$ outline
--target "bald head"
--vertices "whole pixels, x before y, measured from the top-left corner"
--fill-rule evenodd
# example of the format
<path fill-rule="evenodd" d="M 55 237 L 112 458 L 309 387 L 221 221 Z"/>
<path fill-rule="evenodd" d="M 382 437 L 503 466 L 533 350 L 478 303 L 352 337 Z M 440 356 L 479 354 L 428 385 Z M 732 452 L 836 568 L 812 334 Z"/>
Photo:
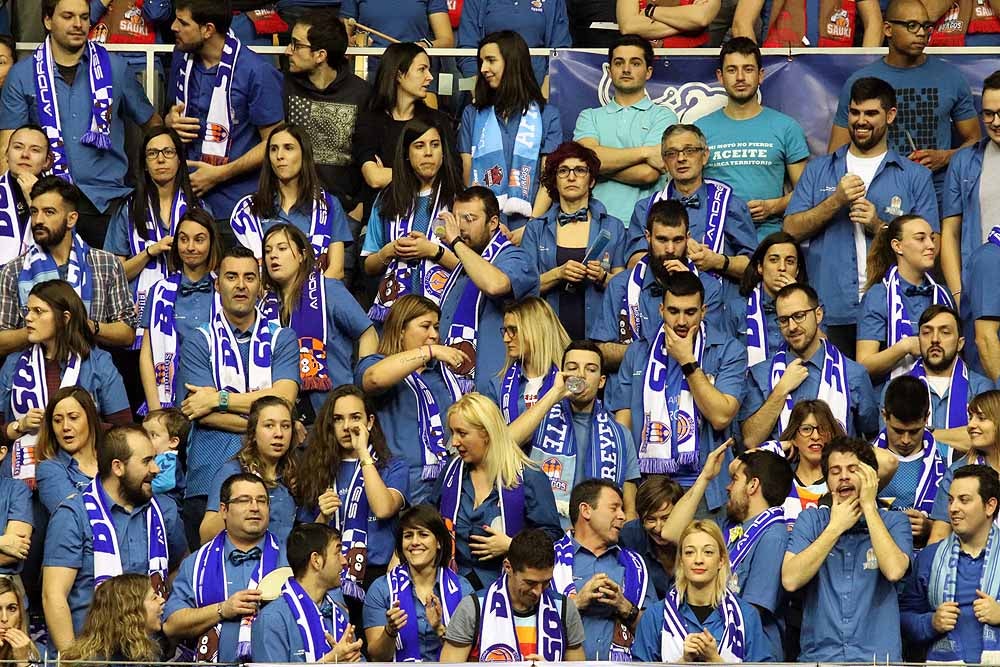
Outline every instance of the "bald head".
<path fill-rule="evenodd" d="M 893 0 L 889 5 L 886 14 L 886 18 L 890 20 L 908 20 L 925 21 L 929 20 L 929 16 L 923 3 L 918 0 Z"/>

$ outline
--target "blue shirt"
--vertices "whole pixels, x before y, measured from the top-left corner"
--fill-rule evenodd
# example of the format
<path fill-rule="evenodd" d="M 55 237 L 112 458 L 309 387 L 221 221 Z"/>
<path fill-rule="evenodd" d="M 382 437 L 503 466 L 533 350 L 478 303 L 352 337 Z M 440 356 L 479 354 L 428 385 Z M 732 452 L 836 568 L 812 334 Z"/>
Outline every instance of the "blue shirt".
<path fill-rule="evenodd" d="M 397 521 L 397 516 L 379 520 L 372 511 L 368 517 L 367 537 L 368 563 L 377 566 L 384 566 L 391 560 L 395 547 L 395 536 Z M 404 508 L 409 497 L 409 470 L 405 459 L 393 457 L 378 471 L 386 487 L 398 492 L 403 500 Z M 342 460 L 336 478 L 336 489 L 343 506 L 347 505 L 351 482 L 359 463 L 355 460 Z"/>
<path fill-rule="evenodd" d="M 280 197 L 276 195 L 274 217 L 265 218 L 260 220 L 262 239 L 272 227 L 281 224 L 288 224 L 299 229 L 309 238 L 312 225 L 313 200 L 309 200 L 302 206 L 293 206 L 288 212 L 284 211 L 280 204 Z M 353 244 L 354 239 L 350 231 L 347 216 L 339 200 L 333 195 L 323 191 L 322 196 L 328 206 L 329 240 L 327 245 L 337 242 L 343 242 L 345 246 Z"/>
<path fill-rule="evenodd" d="M 202 427 L 196 422 L 192 424 L 188 440 L 188 467 L 186 497 L 207 496 L 216 470 L 226 461 L 234 456 L 240 447 L 242 434 Z M 187 385 L 216 387 L 208 340 L 199 333 L 186 339 L 181 349 L 181 359 L 178 369 L 177 388 Z M 271 385 L 281 380 L 291 380 L 299 384 L 299 361 L 297 337 L 294 331 L 283 327 L 273 338 L 271 348 Z M 250 331 L 245 336 L 237 333 L 237 345 L 245 369 L 249 366 Z M 178 401 L 183 399 L 183 394 L 177 397 Z"/>
<path fill-rule="evenodd" d="M 647 146 L 659 147 L 662 135 L 666 128 L 678 122 L 676 114 L 668 107 L 655 103 L 647 96 L 638 102 L 624 108 L 614 98 L 602 107 L 583 109 L 578 115 L 574 131 L 573 140 L 595 139 L 600 146 L 611 148 L 633 148 Z M 630 185 L 606 176 L 597 176 L 598 182 L 592 193 L 592 197 L 602 202 L 610 214 L 627 224 L 637 201 L 653 194 L 665 182 L 662 175 L 658 181 L 645 186 Z"/>
<path fill-rule="evenodd" d="M 184 342 L 191 333 L 201 326 L 209 322 L 211 317 L 214 292 L 214 279 L 211 274 L 205 274 L 201 279 L 192 283 L 186 276 L 182 276 L 175 300 L 173 313 L 174 317 L 173 324 L 177 333 L 177 347 L 178 353 L 182 348 Z M 151 323 L 152 307 L 145 307 L 141 313 L 140 322 L 141 327 L 148 330 Z"/>
<path fill-rule="evenodd" d="M 560 206 L 557 201 L 544 216 L 528 221 L 520 246 L 528 255 L 537 268 L 539 276 L 557 266 L 557 217 L 560 211 Z M 589 208 L 591 213 L 587 249 L 593 245 L 601 231 L 607 231 L 611 237 L 606 251 L 596 258 L 599 262 L 607 254 L 611 268 L 625 268 L 624 250 L 625 230 L 620 220 L 608 214 L 601 202 L 591 198 Z M 585 297 L 585 324 L 587 337 L 592 337 L 601 311 L 603 291 L 590 281 L 585 281 L 582 286 Z M 545 294 L 545 299 L 559 317 L 560 295 L 563 291 L 564 283 L 559 283 Z"/>
<path fill-rule="evenodd" d="M 259 129 L 280 122 L 284 117 L 282 76 L 266 58 L 243 46 L 236 60 L 230 92 L 232 115 L 228 156 L 231 162 L 237 160 L 261 142 Z M 205 199 L 218 219 L 228 219 L 237 200 L 257 189 L 259 172 L 256 168 L 220 184 L 206 194 Z M 185 116 L 202 119 L 207 118 L 211 95 L 214 89 L 218 65 L 206 70 L 200 59 L 195 56 L 188 82 L 188 105 L 184 112 Z M 175 50 L 172 60 L 167 92 L 171 99 L 176 95 L 176 83 L 184 61 L 181 54 Z M 203 126 L 198 139 L 187 144 L 188 160 L 200 160 L 204 130 Z"/>
<path fill-rule="evenodd" d="M 731 185 L 736 195 L 745 201 L 779 198 L 783 197 L 787 166 L 806 160 L 810 155 L 804 131 L 793 118 L 768 107 L 762 107 L 760 113 L 751 118 L 737 119 L 729 117 L 723 108 L 700 118 L 694 123 L 705 133 L 711 157 L 704 173 L 705 177 L 722 181 Z M 757 224 L 758 239 L 762 239 L 771 233 L 781 230 L 781 216 L 777 215 Z"/>
<path fill-rule="evenodd" d="M 21 480 L 8 477 L 0 477 L 0 535 L 4 534 L 10 521 L 19 521 L 30 525 L 34 525 L 30 488 Z M 20 572 L 23 564 L 23 560 L 19 560 L 14 563 L 0 568 L 0 574 L 16 574 Z"/>
<path fill-rule="evenodd" d="M 306 662 L 304 645 L 299 628 L 288 604 L 282 595 L 275 600 L 264 607 L 254 622 L 251 640 L 251 651 L 254 660 L 272 663 Z M 333 608 L 325 601 L 318 606 L 325 631 L 336 637 L 333 621 Z M 362 633 L 356 630 L 355 637 L 361 637 Z M 347 609 L 340 609 L 346 617 Z"/>
<path fill-rule="evenodd" d="M 297 508 L 293 496 L 283 481 L 279 479 L 277 485 L 273 487 L 268 487 L 269 505 L 269 518 L 268 529 L 283 546 L 286 542 L 289 534 L 294 526 Z M 232 475 L 244 472 L 238 460 L 231 460 L 223 464 L 216 474 L 209 490 L 206 511 L 220 512 L 221 488 L 226 479 Z"/>
<path fill-rule="evenodd" d="M 498 493 L 495 487 L 479 505 L 475 507 L 475 491 L 471 478 L 466 474 L 463 479 L 454 531 L 458 574 L 468 578 L 475 587 L 473 576 L 477 577 L 483 589 L 488 588 L 499 576 L 503 559 L 499 558 L 483 561 L 476 559 L 471 552 L 469 540 L 472 534 L 485 536 L 482 526 L 490 525 L 499 530 L 501 513 Z M 522 474 L 522 483 L 524 487 L 524 528 L 543 528 L 554 541 L 561 538 L 563 534 L 548 478 L 543 472 L 533 467 L 524 467 Z M 440 507 L 444 474 L 438 478 L 430 502 Z"/>
<path fill-rule="evenodd" d="M 166 620 L 179 610 L 197 608 L 195 563 L 198 553 L 193 553 L 184 559 L 173 582 L 172 592 L 164 607 L 162 618 Z M 223 559 L 225 583 L 224 590 L 230 595 L 241 590 L 247 589 L 250 579 L 256 577 L 260 566 L 260 561 L 247 560 L 238 565 L 233 565 L 229 558 L 235 547 L 227 537 L 223 552 Z M 235 662 L 237 658 L 238 635 L 241 617 L 222 621 L 219 642 L 219 662 Z M 284 540 L 278 540 L 279 546 L 278 566 L 283 567 L 287 565 Z M 253 627 L 255 635 L 258 626 Z M 263 538 L 257 545 L 262 546 Z"/>
<path fill-rule="evenodd" d="M 948 510 L 948 496 L 955 471 L 967 465 L 974 463 L 974 459 L 970 461 L 967 455 L 954 461 L 944 472 L 938 486 L 930 516 L 932 520 L 950 523 L 950 518 Z"/>
<path fill-rule="evenodd" d="M 645 372 L 656 332 L 649 338 L 643 338 L 629 345 L 617 374 L 608 383 L 606 390 L 606 406 L 609 411 L 631 410 L 632 434 L 641 454 L 643 441 Z M 735 339 L 723 336 L 708 328 L 700 367 L 709 378 L 714 378 L 714 387 L 720 392 L 730 396 L 741 402 L 743 397 L 747 361 L 746 348 Z M 715 431 L 708 419 L 701 417 L 699 426 L 699 461 L 696 468 L 682 468 L 672 477 L 683 486 L 690 486 L 698 476 L 708 454 L 725 439 L 729 430 Z M 728 449 L 722 473 L 709 483 L 705 496 L 709 509 L 716 509 L 726 502 L 725 488 L 728 483 L 727 467 L 732 455 Z M 671 358 L 669 363 L 675 363 Z"/>
<path fill-rule="evenodd" d="M 385 626 L 386 622 L 386 612 L 391 606 L 391 600 L 388 581 L 386 575 L 373 580 L 366 594 L 363 610 L 363 629 Z M 420 647 L 420 658 L 426 662 L 438 662 L 443 644 L 442 641 L 427 621 L 425 604 L 418 596 L 413 595 Z M 474 590 L 468 580 L 459 576 L 460 599 L 463 599 Z M 436 585 L 435 594 L 444 605 L 444 597 Z"/>
<path fill-rule="evenodd" d="M 81 492 L 94 480 L 81 470 L 77 461 L 68 452 L 57 446 L 54 457 L 41 462 L 36 466 L 36 482 L 39 498 L 50 515 L 54 513 L 61 503 L 71 495 Z"/>
<path fill-rule="evenodd" d="M 664 601 L 658 601 L 647 609 L 639 621 L 632 650 L 634 660 L 645 662 L 660 662 L 662 658 L 662 640 L 661 635 L 663 627 Z M 761 662 L 772 661 L 776 658 L 770 653 L 770 645 L 764 635 L 758 612 L 753 606 L 736 596 L 744 620 L 745 662 Z M 721 647 L 721 639 L 726 630 L 725 621 L 719 608 L 714 609 L 703 625 L 686 601 L 677 606 L 680 617 L 688 633 L 696 633 L 706 629 L 715 639 Z"/>
<path fill-rule="evenodd" d="M 877 432 L 879 407 L 876 401 L 876 395 L 867 372 L 860 364 L 844 356 L 849 393 L 848 418 L 845 427 L 850 436 L 872 435 Z M 766 359 L 749 368 L 746 397 L 738 419 L 742 422 L 757 412 L 771 393 L 770 374 L 772 359 Z M 809 375 L 790 395 L 793 404 L 799 401 L 817 399 L 819 392 L 825 358 L 825 348 L 821 345 L 814 355 L 804 363 Z M 777 439 L 780 435 L 777 421 L 768 439 Z M 790 350 L 785 357 L 790 362 L 795 356 Z"/>
<path fill-rule="evenodd" d="M 810 241 L 804 251 L 810 283 L 817 291 L 824 310 L 824 325 L 843 325 L 856 324 L 861 314 L 857 271 L 858 261 L 865 262 L 867 258 L 858 258 L 854 241 L 854 225 L 849 218 L 849 207 L 842 207 Z M 934 231 L 940 231 L 938 212 L 930 171 L 925 167 L 909 160 L 890 149 L 877 170 L 865 196 L 874 206 L 880 219 L 887 222 L 902 213 L 916 214 L 928 221 Z M 785 217 L 814 208 L 834 193 L 840 180 L 847 172 L 846 154 L 849 146 L 843 146 L 832 154 L 813 158 L 807 165 L 793 193 L 785 213 Z M 866 244 L 870 245 L 870 238 L 866 237 Z"/>
<path fill-rule="evenodd" d="M 76 495 L 64 501 L 51 516 L 46 534 L 43 566 L 69 568 L 77 571 L 67 599 L 72 617 L 74 632 L 79 635 L 94 592 L 94 558 L 92 530 L 82 496 Z M 149 574 L 149 562 L 146 512 L 149 502 L 137 506 L 130 512 L 111 500 L 110 515 L 116 535 L 123 573 Z M 174 501 L 159 502 L 166 532 L 170 572 L 174 570 L 187 552 L 187 543 Z"/>
<path fill-rule="evenodd" d="M 743 601 L 753 605 L 759 613 L 764 635 L 769 643 L 768 653 L 776 660 L 783 659 L 784 652 L 778 618 L 783 614 L 780 610 L 784 593 L 781 583 L 781 568 L 788 541 L 789 530 L 784 522 L 778 522 L 769 526 L 755 542 L 734 572 L 739 588 L 738 594 Z M 741 527 L 745 535 L 756 516 L 744 521 Z M 735 545 L 735 540 L 729 543 L 730 552 Z"/>
<path fill-rule="evenodd" d="M 58 68 L 53 65 L 53 76 L 66 158 L 75 183 L 100 212 L 106 211 L 113 199 L 127 195 L 130 189 L 125 185 L 129 164 L 125 149 L 125 119 L 140 125 L 147 123 L 155 112 L 141 86 L 123 58 L 109 52 L 113 95 L 110 128 L 111 149 L 103 150 L 80 142 L 82 138 L 90 129 L 93 103 L 89 74 L 89 49 L 84 48 L 72 86 L 64 80 Z M 35 65 L 33 57 L 24 57 L 10 69 L 0 95 L 0 129 L 14 130 L 27 123 L 40 124 L 35 87 Z"/>
<path fill-rule="evenodd" d="M 369 216 L 366 234 L 361 252 L 362 257 L 366 257 L 379 251 L 388 243 L 393 240 L 389 228 L 395 221 L 383 219 L 381 215 L 380 200 L 376 199 Z M 432 221 L 430 217 L 434 203 L 435 191 L 426 191 L 419 194 L 414 201 L 414 209 L 411 230 L 419 232 L 432 239 Z M 422 274 L 422 261 L 411 266 L 411 290 L 420 285 L 419 279 Z"/>
<path fill-rule="evenodd" d="M 969 367 L 977 372 L 986 375 L 986 370 L 981 361 L 976 342 L 975 327 L 975 320 L 1000 318 L 1000 291 L 996 287 L 1000 278 L 1000 247 L 988 242 L 979 246 L 963 264 L 963 293 L 961 299 L 961 309 L 965 339 L 964 358 Z"/>
<path fill-rule="evenodd" d="M 434 480 L 422 480 L 423 460 L 423 445 L 414 427 L 418 422 L 418 408 L 417 399 L 406 383 L 401 381 L 397 384 L 371 396 L 374 402 L 377 417 L 391 453 L 409 465 L 409 498 L 412 505 L 427 502 L 434 485 Z M 442 419 L 442 425 L 447 429 L 446 413 L 453 401 L 451 394 L 447 387 L 439 364 L 435 362 L 431 368 L 422 372 L 421 376 L 433 395 Z M 384 359 L 386 355 L 374 354 L 366 357 L 358 362 L 354 383 L 359 387 L 363 386 L 363 378 L 368 369 Z"/>
<path fill-rule="evenodd" d="M 658 600 L 662 599 L 674 584 L 674 572 L 666 570 L 654 551 L 651 540 L 643 527 L 641 519 L 635 519 L 625 523 L 619 535 L 619 544 L 623 547 L 639 553 L 643 558 L 646 564 L 650 582 L 654 587 L 654 597 Z"/>
<path fill-rule="evenodd" d="M 424 39 L 434 40 L 434 35 L 429 24 L 429 16 L 436 13 L 448 14 L 448 7 L 445 0 L 398 0 L 390 5 L 380 0 L 343 0 L 341 4 L 340 17 L 356 19 L 361 24 L 369 26 L 402 42 L 418 42 Z M 388 45 L 387 41 L 373 34 L 372 38 L 374 47 L 384 47 Z"/>
<path fill-rule="evenodd" d="M 535 264 L 531 262 L 529 254 L 523 249 L 512 245 L 503 249 L 491 264 L 504 273 L 511 283 L 511 291 L 501 296 L 491 297 L 482 292 L 479 302 L 479 314 L 476 344 L 476 364 L 475 375 L 477 391 L 484 391 L 490 380 L 501 368 L 506 355 L 500 331 L 503 319 L 502 309 L 505 302 L 538 294 L 539 278 Z M 439 328 L 442 338 L 446 339 L 462 295 L 472 278 L 463 270 L 442 300 Z M 455 270 L 461 270 L 460 263 Z"/>
<path fill-rule="evenodd" d="M 900 619 L 895 586 L 882 575 L 874 555 L 871 537 L 862 518 L 857 525 L 840 536 L 816 574 L 804 589 L 800 660 L 807 662 L 866 662 L 874 653 L 876 661 L 901 661 Z M 823 506 L 804 510 L 798 517 L 789 539 L 787 553 L 798 554 L 815 541 L 830 522 L 830 507 Z M 912 537 L 908 518 L 902 513 L 879 509 L 880 515 L 895 543 L 908 558 L 912 558 Z"/>
<path fill-rule="evenodd" d="M 961 264 L 965 266 L 973 252 L 982 244 L 982 226 L 979 192 L 982 169 L 985 150 L 991 140 L 987 137 L 975 144 L 959 149 L 952 155 L 945 175 L 941 207 L 942 218 L 961 216 L 960 246 Z"/>
<path fill-rule="evenodd" d="M 784 341 L 777 323 L 774 300 L 762 286 L 761 293 L 761 307 L 763 311 L 763 322 L 765 330 L 766 350 L 766 355 L 773 355 L 779 348 Z M 727 331 L 733 331 L 740 341 L 746 344 L 748 327 L 747 312 L 748 298 L 741 295 L 726 304 L 726 315 L 729 322 Z"/>

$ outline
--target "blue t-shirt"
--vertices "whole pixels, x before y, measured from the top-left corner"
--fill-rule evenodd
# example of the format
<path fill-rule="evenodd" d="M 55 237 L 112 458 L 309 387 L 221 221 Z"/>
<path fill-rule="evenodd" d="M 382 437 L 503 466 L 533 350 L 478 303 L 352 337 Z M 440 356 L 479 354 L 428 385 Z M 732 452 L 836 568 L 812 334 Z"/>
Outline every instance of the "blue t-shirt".
<path fill-rule="evenodd" d="M 285 544 L 295 522 L 297 508 L 293 497 L 290 491 L 283 481 L 279 479 L 277 485 L 268 488 L 269 504 L 269 518 L 268 529 L 276 538 L 280 544 Z M 231 460 L 224 463 L 215 476 L 209 490 L 206 511 L 220 512 L 221 487 L 226 479 L 232 475 L 243 472 L 239 461 Z"/>
<path fill-rule="evenodd" d="M 212 311 L 212 306 L 214 295 L 214 280 L 210 273 L 195 282 L 191 282 L 186 276 L 182 276 L 174 304 L 173 315 L 174 319 L 173 324 L 177 332 L 177 352 L 181 350 L 184 342 L 192 332 L 209 321 Z M 147 305 L 141 313 L 140 324 L 142 328 L 149 329 L 151 322 L 153 308 L 148 300 Z"/>
<path fill-rule="evenodd" d="M 976 342 L 975 327 L 976 320 L 1000 318 L 1000 291 L 996 287 L 1000 278 L 1000 247 L 989 242 L 981 245 L 972 253 L 967 262 L 963 261 L 963 293 L 961 299 L 961 311 L 963 318 L 963 332 L 965 337 L 964 358 L 969 367 L 977 372 L 986 375 L 986 370 L 982 363 Z"/>
<path fill-rule="evenodd" d="M 0 477 L 0 535 L 4 534 L 10 521 L 19 521 L 30 525 L 34 525 L 30 488 L 21 480 L 8 477 Z M 0 568 L 0 574 L 16 574 L 20 572 L 23 564 L 23 560 L 19 560 L 14 563 Z"/>
<path fill-rule="evenodd" d="M 402 42 L 418 42 L 424 39 L 433 39 L 434 35 L 429 24 L 429 16 L 436 13 L 448 14 L 448 6 L 446 0 L 397 0 L 389 5 L 382 0 L 342 0 L 340 14 L 341 18 L 351 18 L 364 25 L 369 26 Z M 374 47 L 384 47 L 388 45 L 387 41 L 373 34 L 372 38 Z"/>
<path fill-rule="evenodd" d="M 306 662 L 305 650 L 300 628 L 297 623 L 286 600 L 280 595 L 276 600 L 265 607 L 254 621 L 251 639 L 251 650 L 254 660 L 271 663 Z M 328 600 L 319 605 L 319 610 L 325 631 L 333 635 L 336 640 L 340 639 L 335 633 L 333 618 L 333 608 Z M 348 612 L 345 608 L 341 608 L 341 613 L 346 616 Z M 361 637 L 362 633 L 356 630 L 355 637 Z"/>

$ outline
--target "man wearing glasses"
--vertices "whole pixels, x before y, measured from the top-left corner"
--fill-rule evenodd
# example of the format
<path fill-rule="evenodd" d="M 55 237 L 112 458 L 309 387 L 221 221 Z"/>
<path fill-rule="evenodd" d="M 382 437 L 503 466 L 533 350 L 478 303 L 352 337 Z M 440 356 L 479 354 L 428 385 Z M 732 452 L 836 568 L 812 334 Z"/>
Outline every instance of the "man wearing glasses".
<path fill-rule="evenodd" d="M 797 401 L 820 398 L 828 404 L 834 416 L 851 436 L 872 435 L 878 431 L 878 408 L 873 387 L 865 368 L 845 356 L 820 333 L 820 325 L 824 317 L 824 310 L 815 291 L 807 285 L 795 283 L 780 289 L 775 298 L 776 317 L 784 342 L 774 356 L 756 364 L 750 368 L 746 399 L 742 405 L 741 418 L 744 446 L 752 448 L 767 440 L 777 439 L 787 426 L 791 410 Z"/>

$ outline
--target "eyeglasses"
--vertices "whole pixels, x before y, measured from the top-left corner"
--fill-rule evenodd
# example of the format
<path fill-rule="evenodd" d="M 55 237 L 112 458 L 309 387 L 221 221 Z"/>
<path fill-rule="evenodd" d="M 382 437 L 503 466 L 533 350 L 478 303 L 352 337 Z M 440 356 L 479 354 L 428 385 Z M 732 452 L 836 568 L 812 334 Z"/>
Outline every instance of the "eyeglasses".
<path fill-rule="evenodd" d="M 798 311 L 786 316 L 777 316 L 776 320 L 780 328 L 787 327 L 790 321 L 793 321 L 798 324 L 802 323 L 809 314 L 816 310 L 816 308 L 810 308 L 810 309 Z"/>
<path fill-rule="evenodd" d="M 706 150 L 705 147 L 700 147 L 688 146 L 678 150 L 665 150 L 661 153 L 664 160 L 676 160 L 680 154 L 687 158 L 693 158 L 702 153 Z"/>
<path fill-rule="evenodd" d="M 826 427 L 808 424 L 801 424 L 797 430 L 798 434 L 804 437 L 811 437 L 817 430 L 821 436 L 826 437 L 831 434 L 830 430 Z"/>
<path fill-rule="evenodd" d="M 922 22 L 914 20 L 893 20 L 887 19 L 886 22 L 895 25 L 903 26 L 910 34 L 917 34 L 922 29 L 928 35 L 932 33 L 935 26 L 934 22 Z"/>
<path fill-rule="evenodd" d="M 515 324 L 510 326 L 501 326 L 500 330 L 501 336 L 509 336 L 512 338 L 518 336 L 518 328 Z"/>
<path fill-rule="evenodd" d="M 269 506 L 269 496 L 259 496 L 255 497 L 249 496 L 239 496 L 231 499 L 225 504 L 232 506 L 244 506 L 253 504 L 257 504 L 259 506 Z"/>
<path fill-rule="evenodd" d="M 571 173 L 578 178 L 586 178 L 590 173 L 589 167 L 582 165 L 574 167 L 560 166 L 556 172 L 559 178 L 568 178 Z"/>
<path fill-rule="evenodd" d="M 146 159 L 150 161 L 156 160 L 162 154 L 165 159 L 172 159 L 177 157 L 177 151 L 173 146 L 160 149 L 150 148 L 151 149 L 146 149 L 145 154 Z"/>
<path fill-rule="evenodd" d="M 302 48 L 313 50 L 313 48 L 311 44 L 301 42 L 293 38 L 290 41 L 289 47 L 290 45 L 291 50 L 295 51 Z"/>
<path fill-rule="evenodd" d="M 984 108 L 981 112 L 981 116 L 983 120 L 986 124 L 992 124 L 996 118 L 999 112 L 995 110 L 986 109 Z"/>

